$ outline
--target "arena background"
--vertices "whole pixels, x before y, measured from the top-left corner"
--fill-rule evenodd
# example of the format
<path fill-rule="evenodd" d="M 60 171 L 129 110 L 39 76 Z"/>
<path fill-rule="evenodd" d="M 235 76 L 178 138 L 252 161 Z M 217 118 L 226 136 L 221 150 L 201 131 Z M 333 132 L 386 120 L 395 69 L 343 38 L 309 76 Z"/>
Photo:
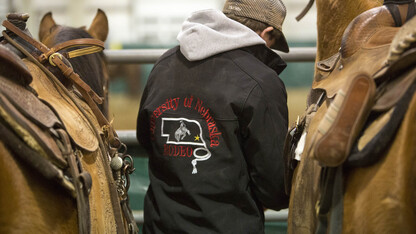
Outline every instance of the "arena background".
<path fill-rule="evenodd" d="M 39 22 L 44 14 L 51 11 L 56 23 L 79 27 L 85 25 L 89 26 L 98 8 L 104 10 L 108 17 L 110 30 L 108 38 L 105 44 L 107 50 L 146 49 L 151 48 L 166 49 L 177 45 L 176 36 L 180 29 L 181 24 L 192 11 L 203 9 L 212 8 L 221 10 L 224 0 L 117 0 L 56 0 L 52 1 L 40 0 L 0 0 L 0 19 L 3 20 L 8 12 L 22 12 L 29 13 L 28 27 L 34 37 L 37 38 Z M 134 130 L 136 126 L 136 119 L 143 88 L 153 64 L 110 64 L 110 117 L 117 130 Z M 280 75 L 287 88 L 288 96 L 289 118 L 290 124 L 296 121 L 297 116 L 302 114 L 306 107 L 306 97 L 312 82 L 314 62 L 289 62 L 287 69 Z M 307 0 L 286 0 L 287 14 L 283 29 L 290 47 L 316 47 L 316 10 L 314 6 L 301 22 L 297 22 L 295 18 L 307 3 Z M 137 216 L 142 218 L 143 198 L 148 185 L 147 168 L 147 160 L 145 152 L 138 146 L 129 146 L 129 152 L 135 159 L 136 170 L 133 175 L 130 191 L 131 206 Z M 266 233 L 286 233 L 286 224 L 285 219 L 266 223 Z M 285 215 L 286 210 L 278 213 Z"/>

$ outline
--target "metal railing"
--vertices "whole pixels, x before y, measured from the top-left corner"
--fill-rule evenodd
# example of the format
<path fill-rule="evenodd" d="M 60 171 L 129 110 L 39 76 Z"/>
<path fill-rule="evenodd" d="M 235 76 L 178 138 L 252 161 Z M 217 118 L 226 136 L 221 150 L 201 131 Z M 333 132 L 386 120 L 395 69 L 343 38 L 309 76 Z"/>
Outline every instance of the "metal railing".
<path fill-rule="evenodd" d="M 105 53 L 109 63 L 129 63 L 152 64 L 168 49 L 130 49 L 128 50 L 106 50 Z M 316 55 L 316 47 L 299 47 L 297 48 L 290 48 L 290 53 L 285 53 L 274 51 L 278 54 L 287 62 L 314 62 Z M 121 141 L 127 145 L 139 147 L 139 144 L 136 139 L 136 130 L 119 130 L 117 133 Z M 267 210 L 265 213 L 265 222 L 283 222 L 287 221 L 288 214 L 288 210 L 287 209 L 280 211 Z M 133 213 L 135 220 L 138 224 L 143 224 L 143 210 L 134 210 Z"/>
<path fill-rule="evenodd" d="M 125 49 L 121 50 L 105 50 L 105 54 L 107 57 L 109 63 L 139 63 L 144 64 L 149 63 L 153 63 L 168 49 Z M 287 62 L 314 62 L 316 55 L 316 47 L 294 47 L 290 49 L 290 53 L 285 53 L 278 51 L 274 51 L 278 54 Z"/>
<path fill-rule="evenodd" d="M 265 221 L 268 222 L 286 222 L 287 220 L 288 214 L 288 210 L 286 209 L 279 211 L 266 210 L 265 213 Z M 139 224 L 143 224 L 144 221 L 143 216 L 143 211 L 141 210 L 133 210 L 133 215 L 136 223 Z"/>

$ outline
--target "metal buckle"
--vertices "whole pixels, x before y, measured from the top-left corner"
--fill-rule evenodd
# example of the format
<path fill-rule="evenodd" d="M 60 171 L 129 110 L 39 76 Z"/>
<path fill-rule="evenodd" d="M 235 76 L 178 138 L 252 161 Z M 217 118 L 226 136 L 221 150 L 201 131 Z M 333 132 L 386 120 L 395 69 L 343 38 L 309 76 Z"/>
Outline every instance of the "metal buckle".
<path fill-rule="evenodd" d="M 53 61 L 54 57 L 57 56 L 62 60 L 63 58 L 62 54 L 61 54 L 57 52 L 55 53 L 53 53 L 53 54 L 49 56 L 49 63 L 54 66 L 56 66 L 56 65 Z"/>

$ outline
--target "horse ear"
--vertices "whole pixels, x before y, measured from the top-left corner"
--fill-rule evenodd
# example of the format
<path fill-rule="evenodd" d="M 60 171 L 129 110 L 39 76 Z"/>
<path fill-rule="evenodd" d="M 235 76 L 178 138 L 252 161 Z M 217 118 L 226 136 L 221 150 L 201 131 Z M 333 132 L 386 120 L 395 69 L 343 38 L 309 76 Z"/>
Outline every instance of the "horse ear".
<path fill-rule="evenodd" d="M 87 31 L 92 37 L 98 39 L 102 41 L 105 41 L 107 37 L 109 29 L 108 26 L 108 20 L 106 14 L 100 8 L 99 10 L 98 8 L 97 13 L 92 23 Z"/>
<path fill-rule="evenodd" d="M 49 35 L 50 31 L 50 29 L 56 25 L 56 24 L 52 16 L 52 14 L 51 12 L 47 12 L 43 17 L 40 24 L 39 31 L 39 40 L 41 41 Z"/>

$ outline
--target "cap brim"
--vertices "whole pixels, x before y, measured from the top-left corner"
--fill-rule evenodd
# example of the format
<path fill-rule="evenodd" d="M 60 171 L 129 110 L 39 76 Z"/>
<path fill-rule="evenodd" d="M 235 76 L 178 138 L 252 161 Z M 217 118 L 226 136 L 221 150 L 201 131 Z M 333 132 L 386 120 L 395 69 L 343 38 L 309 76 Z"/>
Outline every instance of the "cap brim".
<path fill-rule="evenodd" d="M 287 53 L 289 52 L 289 47 L 285 37 L 283 33 L 279 30 L 279 31 L 281 35 L 277 41 L 271 46 L 269 46 L 273 49 L 281 51 Z"/>

